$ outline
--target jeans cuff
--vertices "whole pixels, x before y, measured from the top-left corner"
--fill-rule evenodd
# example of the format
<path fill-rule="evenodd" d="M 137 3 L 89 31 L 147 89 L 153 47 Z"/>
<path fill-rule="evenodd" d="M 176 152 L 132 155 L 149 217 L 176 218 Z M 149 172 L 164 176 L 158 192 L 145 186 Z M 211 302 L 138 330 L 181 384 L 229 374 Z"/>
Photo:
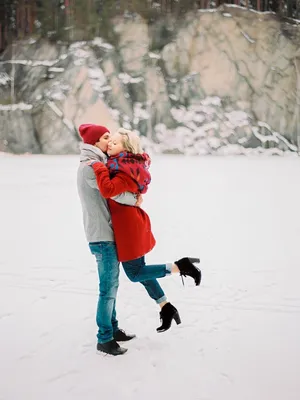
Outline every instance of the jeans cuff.
<path fill-rule="evenodd" d="M 163 302 L 167 301 L 167 297 L 165 295 L 160 298 L 156 300 L 156 303 L 159 304 Z"/>
<path fill-rule="evenodd" d="M 171 275 L 172 271 L 172 263 L 166 263 L 166 275 Z"/>

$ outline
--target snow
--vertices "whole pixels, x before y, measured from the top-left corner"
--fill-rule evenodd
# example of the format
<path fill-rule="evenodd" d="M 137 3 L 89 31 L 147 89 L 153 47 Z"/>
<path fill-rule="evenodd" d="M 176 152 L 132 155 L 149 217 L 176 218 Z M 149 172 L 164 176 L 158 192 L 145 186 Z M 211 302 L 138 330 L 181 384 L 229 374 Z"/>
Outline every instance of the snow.
<path fill-rule="evenodd" d="M 214 105 L 220 107 L 221 107 L 222 103 L 220 98 L 217 96 L 209 96 L 202 100 L 201 103 L 202 105 L 206 106 L 210 105 Z"/>
<path fill-rule="evenodd" d="M 33 156 L 15 156 L 5 155 L 0 157 L 1 250 L 0 255 L 0 398 L 4 400 L 38 400 L 42 399 L 87 400 L 107 399 L 122 400 L 184 399 L 193 400 L 298 400 L 300 388 L 299 376 L 300 364 L 300 303 L 299 284 L 300 190 L 299 186 L 300 164 L 298 158 L 236 157 L 207 157 L 154 156 L 151 169 L 153 181 L 142 205 L 150 214 L 158 246 L 147 257 L 149 263 L 171 261 L 185 255 L 200 256 L 204 283 L 198 289 L 188 279 L 184 288 L 178 275 L 160 280 L 170 300 L 180 311 L 182 324 L 162 334 L 157 334 L 158 310 L 139 284 L 129 282 L 122 270 L 117 307 L 121 327 L 137 334 L 138 338 L 125 345 L 129 350 L 124 356 L 113 358 L 95 355 L 96 331 L 94 316 L 97 298 L 97 279 L 95 262 L 88 249 L 83 232 L 80 206 L 76 189 L 76 171 L 79 157 Z"/>
<path fill-rule="evenodd" d="M 63 112 L 57 107 L 55 103 L 49 100 L 46 100 L 47 105 L 51 108 L 54 113 L 60 118 L 63 118 Z"/>
<path fill-rule="evenodd" d="M 93 86 L 93 88 L 98 90 L 102 93 L 107 92 L 112 90 L 112 87 L 109 85 L 105 85 L 107 86 L 98 87 L 97 89 L 97 86 Z"/>
<path fill-rule="evenodd" d="M 247 8 L 249 9 L 246 10 L 254 13 L 258 15 L 272 15 L 276 16 L 276 13 L 272 11 L 259 11 L 252 9 Z M 226 6 L 224 8 L 229 10 L 231 8 L 237 8 L 243 11 L 245 10 L 245 7 L 234 4 L 226 4 Z M 198 9 L 197 12 L 200 13 L 211 13 L 220 11 L 217 9 L 219 8 L 215 8 L 211 9 Z M 298 26 L 298 25 L 300 22 L 300 20 L 292 18 L 289 18 L 289 22 L 294 22 L 296 24 L 292 26 Z M 229 13 L 223 13 L 224 18 L 225 17 L 228 17 L 232 15 Z"/>
<path fill-rule="evenodd" d="M 83 65 L 87 62 L 85 61 L 90 58 L 91 54 L 91 53 L 90 49 L 86 46 L 86 42 L 77 42 L 72 44 L 69 48 L 69 54 L 72 54 L 74 58 L 74 65 L 79 66 Z"/>
<path fill-rule="evenodd" d="M 11 79 L 8 74 L 4 72 L 0 72 L 0 85 L 6 85 L 10 80 L 11 82 Z"/>
<path fill-rule="evenodd" d="M 111 90 L 111 86 L 107 85 L 107 80 L 105 75 L 102 69 L 98 67 L 93 67 L 95 68 L 89 68 L 88 70 L 89 78 L 90 78 L 93 89 L 101 93 L 105 91 Z"/>
<path fill-rule="evenodd" d="M 119 72 L 118 77 L 122 82 L 123 84 L 127 84 L 131 83 L 131 84 L 143 82 L 144 80 L 144 78 L 142 77 L 137 77 L 135 78 L 126 73 L 120 73 Z"/>
<path fill-rule="evenodd" d="M 36 28 L 40 28 L 42 25 L 40 21 L 36 20 L 35 19 L 34 24 Z"/>
<path fill-rule="evenodd" d="M 104 72 L 99 68 L 89 68 L 88 72 L 89 74 L 89 78 L 92 79 L 100 80 L 99 86 L 100 85 L 101 86 L 105 84 L 106 84 L 106 78 Z"/>
<path fill-rule="evenodd" d="M 169 94 L 169 98 L 174 101 L 179 101 L 179 99 L 176 95 L 172 94 Z"/>
<path fill-rule="evenodd" d="M 75 131 L 75 127 L 73 123 L 73 122 L 66 118 L 63 118 L 63 122 L 68 129 L 72 132 Z"/>
<path fill-rule="evenodd" d="M 294 144 L 289 143 L 287 139 L 277 132 L 273 132 L 274 136 L 276 137 L 285 143 L 291 151 L 297 152 L 298 151 L 297 146 L 293 145 Z"/>
<path fill-rule="evenodd" d="M 197 12 L 200 13 L 213 13 L 218 11 L 216 8 L 214 9 L 198 9 Z"/>
<path fill-rule="evenodd" d="M 134 118 L 136 121 L 137 124 L 139 120 L 145 120 L 150 118 L 150 116 L 149 112 L 144 109 L 143 108 L 143 104 L 139 102 L 135 102 L 137 103 L 134 103 Z"/>
<path fill-rule="evenodd" d="M 128 122 L 124 122 L 122 126 L 123 127 L 126 129 L 130 130 L 131 128 L 131 124 Z"/>
<path fill-rule="evenodd" d="M 277 143 L 280 141 L 284 142 L 291 151 L 297 152 L 297 147 L 289 142 L 286 138 L 279 133 L 274 131 L 275 132 L 273 132 L 271 127 L 266 123 L 261 121 L 258 121 L 258 126 L 261 127 L 265 128 L 273 135 L 271 139 Z"/>
<path fill-rule="evenodd" d="M 112 117 L 115 121 L 118 121 L 120 116 L 120 112 L 119 110 L 108 107 L 108 109 Z"/>
<path fill-rule="evenodd" d="M 233 127 L 235 127 L 247 125 L 249 124 L 248 120 L 249 116 L 243 111 L 233 111 L 231 112 L 225 113 L 225 115 L 228 120 Z"/>
<path fill-rule="evenodd" d="M 256 14 L 261 15 L 276 15 L 276 13 L 271 11 L 259 11 L 252 9 L 247 9 L 247 11 L 250 11 Z M 245 11 L 245 7 L 240 6 L 235 4 L 226 4 L 226 8 L 237 8 L 241 10 Z"/>
<path fill-rule="evenodd" d="M 50 67 L 48 70 L 48 72 L 59 72 L 57 73 L 61 72 L 64 72 L 65 70 L 65 68 L 59 67 Z"/>
<path fill-rule="evenodd" d="M 226 154 L 233 155 L 235 150 L 237 155 L 255 155 L 263 153 L 267 155 L 288 155 L 289 152 L 297 152 L 297 146 L 288 140 L 289 134 L 281 134 L 272 130 L 270 126 L 264 122 L 258 121 L 252 113 L 243 111 L 239 109 L 235 109 L 236 106 L 242 107 L 242 105 L 233 104 L 229 107 L 222 104 L 222 101 L 218 96 L 205 98 L 198 103 L 191 104 L 187 109 L 185 106 L 172 107 L 170 111 L 173 117 L 180 125 L 184 125 L 189 129 L 190 137 L 182 140 L 182 126 L 178 129 L 168 129 L 160 123 L 155 129 L 158 133 L 160 145 L 146 143 L 147 150 L 151 150 L 155 153 L 163 153 L 171 151 L 187 155 Z M 261 147 L 254 148 L 249 147 L 249 141 L 255 137 L 261 141 Z M 271 147 L 273 142 L 278 149 L 266 149 L 266 143 L 271 143 Z M 265 131 L 265 127 L 270 134 L 266 136 Z M 216 139 L 210 139 L 213 135 Z M 230 147 L 227 149 L 222 147 Z"/>
<path fill-rule="evenodd" d="M 249 35 L 243 31 L 241 30 L 242 35 L 252 44 L 256 42 L 253 38 L 252 40 Z"/>
<path fill-rule="evenodd" d="M 22 103 L 16 103 L 12 104 L 4 105 L 0 104 L 0 111 L 8 111 L 25 110 L 30 110 L 34 107 L 30 104 Z"/>
<path fill-rule="evenodd" d="M 148 54 L 149 58 L 153 59 L 157 59 L 157 60 L 161 59 L 161 55 L 156 53 L 150 52 Z"/>
<path fill-rule="evenodd" d="M 61 101 L 65 99 L 66 97 L 64 93 L 60 91 L 56 91 L 58 92 L 52 92 L 52 93 L 50 92 L 48 93 L 50 98 L 53 100 L 56 100 Z M 52 88 L 50 89 L 53 89 L 53 85 Z"/>
<path fill-rule="evenodd" d="M 106 49 L 107 50 L 113 50 L 114 48 L 111 44 L 104 42 L 102 38 L 98 37 L 95 37 L 92 42 L 92 45 L 102 48 Z"/>
<path fill-rule="evenodd" d="M 66 59 L 68 55 L 66 54 L 62 54 L 58 59 L 50 60 L 23 60 L 19 59 L 0 61 L 0 65 L 9 64 L 22 65 L 36 67 L 43 66 L 48 67 L 52 67 L 56 64 L 61 60 L 65 60 Z M 80 41 L 77 47 L 77 43 L 70 46 L 70 50 L 75 52 L 75 56 L 80 57 L 86 58 L 87 57 L 84 51 L 79 48 L 77 48 L 83 44 Z M 56 68 L 59 69 L 55 72 L 60 72 L 61 68 Z"/>
<path fill-rule="evenodd" d="M 39 66 L 46 66 L 50 67 L 54 65 L 58 62 L 58 59 L 52 60 L 34 60 L 36 61 L 30 60 L 20 60 L 14 59 L 16 60 L 9 60 L 1 62 L 0 64 L 14 64 L 21 65 L 34 66 L 32 67 Z"/>

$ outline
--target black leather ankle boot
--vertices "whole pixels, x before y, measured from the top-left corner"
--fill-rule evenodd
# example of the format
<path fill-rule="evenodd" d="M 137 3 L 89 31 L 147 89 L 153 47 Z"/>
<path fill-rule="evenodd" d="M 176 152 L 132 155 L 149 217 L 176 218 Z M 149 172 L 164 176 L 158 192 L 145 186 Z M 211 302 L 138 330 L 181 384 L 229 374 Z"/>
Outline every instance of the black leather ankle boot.
<path fill-rule="evenodd" d="M 181 323 L 181 320 L 178 311 L 171 303 L 166 303 L 162 308 L 160 314 L 160 318 L 162 322 L 161 326 L 157 328 L 157 332 L 159 333 L 163 332 L 167 330 L 171 327 L 172 320 L 174 319 L 177 324 L 177 325 Z"/>
<path fill-rule="evenodd" d="M 201 279 L 201 270 L 194 265 L 193 263 L 199 263 L 201 259 L 197 258 L 193 258 L 185 257 L 175 262 L 175 263 L 178 267 L 180 271 L 180 275 L 183 276 L 189 276 L 193 278 L 196 286 L 200 285 Z"/>

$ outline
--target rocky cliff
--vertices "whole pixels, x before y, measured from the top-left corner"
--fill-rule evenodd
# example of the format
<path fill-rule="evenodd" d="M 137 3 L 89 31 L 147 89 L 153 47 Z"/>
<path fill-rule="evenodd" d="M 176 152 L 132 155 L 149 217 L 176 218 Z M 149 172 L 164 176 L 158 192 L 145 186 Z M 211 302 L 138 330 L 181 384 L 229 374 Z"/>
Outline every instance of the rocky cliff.
<path fill-rule="evenodd" d="M 280 22 L 274 14 L 253 12 L 237 7 L 223 6 L 217 10 L 203 11 L 189 15 L 178 24 L 171 20 L 160 21 L 150 26 L 138 16 L 113 20 L 116 38 L 113 46 L 97 37 L 91 42 L 78 42 L 68 46 L 61 43 L 52 44 L 48 42 L 34 39 L 16 43 L 3 54 L 0 66 L 0 151 L 23 153 L 69 154 L 78 152 L 78 141 L 77 126 L 84 121 L 105 124 L 112 129 L 120 125 L 137 130 L 141 133 L 145 145 L 155 151 L 191 154 L 269 152 L 281 155 L 284 150 L 296 152 L 300 145 L 300 24 Z"/>

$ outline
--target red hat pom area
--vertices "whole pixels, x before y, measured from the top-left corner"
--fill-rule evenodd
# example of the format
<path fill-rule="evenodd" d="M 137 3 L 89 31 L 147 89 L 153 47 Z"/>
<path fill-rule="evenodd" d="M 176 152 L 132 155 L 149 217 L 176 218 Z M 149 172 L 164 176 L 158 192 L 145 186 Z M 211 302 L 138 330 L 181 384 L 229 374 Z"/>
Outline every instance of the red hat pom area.
<path fill-rule="evenodd" d="M 110 132 L 109 129 L 104 126 L 97 125 L 91 124 L 83 124 L 79 126 L 79 132 L 82 139 L 84 143 L 92 145 L 95 145 L 104 134 Z"/>

